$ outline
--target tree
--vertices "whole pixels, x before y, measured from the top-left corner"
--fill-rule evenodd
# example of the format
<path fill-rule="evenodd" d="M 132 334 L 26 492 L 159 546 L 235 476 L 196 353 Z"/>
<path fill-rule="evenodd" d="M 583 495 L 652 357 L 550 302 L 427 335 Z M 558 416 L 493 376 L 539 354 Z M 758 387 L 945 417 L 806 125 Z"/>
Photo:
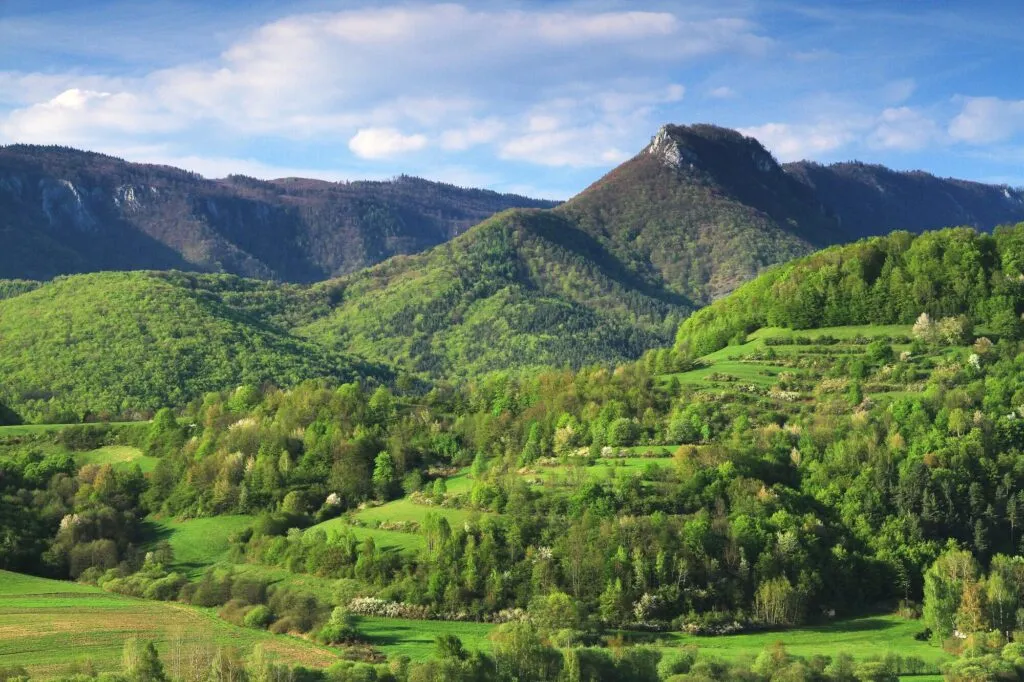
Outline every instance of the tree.
<path fill-rule="evenodd" d="M 125 641 L 122 660 L 123 672 L 133 682 L 167 682 L 167 677 L 153 641 L 143 643 L 140 639 L 132 638 Z"/>
<path fill-rule="evenodd" d="M 964 585 L 977 579 L 977 564 L 970 552 L 952 546 L 940 555 L 924 574 L 924 591 L 923 620 L 926 627 L 932 631 L 934 637 L 941 642 L 950 637 L 956 627 L 956 618 L 964 592 Z"/>
<path fill-rule="evenodd" d="M 338 605 L 333 610 L 327 623 L 321 627 L 317 634 L 318 641 L 325 644 L 338 644 L 351 641 L 357 638 L 358 634 L 354 618 L 347 608 Z"/>
<path fill-rule="evenodd" d="M 795 589 L 786 577 L 780 576 L 762 582 L 757 589 L 755 596 L 755 612 L 759 620 L 764 623 L 772 626 L 793 624 L 796 620 L 798 608 L 798 596 Z"/>
<path fill-rule="evenodd" d="M 952 316 L 943 318 L 938 322 L 936 332 L 939 339 L 943 342 L 949 345 L 962 345 L 967 343 L 973 331 L 969 318 L 963 315 L 958 316 Z"/>
<path fill-rule="evenodd" d="M 548 636 L 560 630 L 574 630 L 580 628 L 580 616 L 575 601 L 568 595 L 558 590 L 545 596 L 534 597 L 529 606 L 529 613 L 540 634 Z"/>
<path fill-rule="evenodd" d="M 395 470 L 393 461 L 391 455 L 386 451 L 382 451 L 376 457 L 374 461 L 374 468 L 372 476 L 372 480 L 376 496 L 380 499 L 387 499 L 389 495 L 395 475 Z"/>
<path fill-rule="evenodd" d="M 626 447 L 634 444 L 637 436 L 637 429 L 634 421 L 626 417 L 622 417 L 614 420 L 609 424 L 606 436 L 608 445 L 615 447 Z"/>
<path fill-rule="evenodd" d="M 515 621 L 499 626 L 492 635 L 495 662 L 499 679 L 508 682 L 530 680 L 536 682 L 552 682 L 558 678 L 562 665 L 561 656 L 557 650 L 545 645 L 535 627 L 528 621 Z"/>
<path fill-rule="evenodd" d="M 915 322 L 912 328 L 912 334 L 917 338 L 928 343 L 935 343 L 938 337 L 936 325 L 927 313 L 922 312 Z"/>
<path fill-rule="evenodd" d="M 954 617 L 954 621 L 959 631 L 963 633 L 975 633 L 989 630 L 989 621 L 987 615 L 987 597 L 984 584 L 980 581 L 966 581 L 963 586 L 959 607 Z"/>

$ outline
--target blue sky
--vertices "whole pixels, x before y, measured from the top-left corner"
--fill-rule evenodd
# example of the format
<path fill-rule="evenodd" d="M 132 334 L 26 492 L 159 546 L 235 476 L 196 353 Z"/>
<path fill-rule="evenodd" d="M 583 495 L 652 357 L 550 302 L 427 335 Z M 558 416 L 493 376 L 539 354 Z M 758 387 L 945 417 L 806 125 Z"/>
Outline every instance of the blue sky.
<path fill-rule="evenodd" d="M 688 2 L 532 2 L 394 3 L 153 0 L 149 2 L 0 0 L 0 144 L 19 142 L 63 144 L 188 168 L 213 178 L 236 172 L 265 178 L 298 175 L 336 180 L 389 177 L 405 173 L 466 185 L 558 198 L 570 196 L 643 147 L 661 123 L 709 122 L 737 128 L 760 139 L 780 160 L 859 160 L 990 182 L 1024 185 L 1024 6 L 1019 0 L 964 2 L 842 0 L 837 2 L 720 0 Z"/>

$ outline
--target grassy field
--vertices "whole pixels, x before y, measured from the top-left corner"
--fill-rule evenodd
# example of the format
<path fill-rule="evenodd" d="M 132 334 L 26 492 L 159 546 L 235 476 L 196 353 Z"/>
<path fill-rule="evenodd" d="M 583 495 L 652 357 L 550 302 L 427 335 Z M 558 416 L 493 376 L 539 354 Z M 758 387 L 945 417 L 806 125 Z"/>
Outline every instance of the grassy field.
<path fill-rule="evenodd" d="M 362 522 L 368 524 L 387 522 L 413 522 L 420 523 L 427 513 L 434 513 L 444 517 L 453 525 L 460 525 L 475 515 L 479 516 L 480 512 L 454 508 L 418 504 L 407 498 L 402 498 L 379 506 L 367 508 L 356 513 L 355 516 Z"/>
<path fill-rule="evenodd" d="M 81 464 L 110 464 L 117 468 L 127 468 L 137 464 L 145 474 L 153 471 L 160 459 L 144 455 L 140 449 L 133 447 L 112 445 L 85 452 L 75 453 L 76 460 Z"/>
<path fill-rule="evenodd" d="M 844 652 L 858 659 L 881 657 L 890 652 L 906 657 L 915 656 L 923 660 L 936 674 L 940 664 L 952 658 L 939 647 L 913 639 L 914 635 L 923 629 L 921 622 L 890 615 L 881 615 L 842 621 L 827 625 L 782 631 L 711 637 L 699 637 L 676 633 L 659 636 L 658 646 L 672 647 L 685 644 L 698 646 L 701 656 L 733 661 L 752 660 L 760 651 L 781 641 L 791 654 L 808 657 L 815 654 L 833 655 Z"/>
<path fill-rule="evenodd" d="M 184 520 L 162 519 L 150 519 L 152 541 L 168 540 L 173 550 L 175 561 L 174 568 L 195 577 L 207 567 L 225 561 L 228 557 L 230 546 L 229 538 L 233 534 L 242 530 L 251 524 L 255 517 L 247 515 L 234 515 Z"/>
<path fill-rule="evenodd" d="M 0 437 L 26 435 L 58 431 L 73 426 L 82 426 L 82 424 L 24 424 L 22 425 L 8 425 L 0 426 Z M 106 425 L 116 426 L 149 423 L 147 422 L 105 422 Z"/>
<path fill-rule="evenodd" d="M 710 363 L 717 363 L 721 361 L 740 358 L 757 351 L 766 349 L 765 339 L 784 337 L 801 337 L 812 339 L 828 336 L 842 340 L 848 340 L 860 337 L 872 338 L 880 336 L 909 336 L 911 332 L 911 325 L 853 325 L 855 326 L 835 327 L 807 330 L 793 330 L 775 327 L 761 328 L 750 334 L 744 344 L 727 346 L 701 358 Z M 774 346 L 776 352 L 785 353 L 787 346 Z"/>
<path fill-rule="evenodd" d="M 371 537 L 378 548 L 388 548 L 398 551 L 416 552 L 425 545 L 424 538 L 420 534 L 354 526 L 348 523 L 344 517 L 339 517 L 312 526 L 306 532 L 316 529 L 324 530 L 329 536 L 333 533 L 337 533 L 346 529 L 352 531 L 355 536 L 360 539 Z"/>
<path fill-rule="evenodd" d="M 411 620 L 370 617 L 358 617 L 357 622 L 358 631 L 375 647 L 379 649 L 389 657 L 404 655 L 414 660 L 423 660 L 430 657 L 434 652 L 435 636 L 443 634 L 453 634 L 459 637 L 468 649 L 490 651 L 490 643 L 487 637 L 495 626 L 485 623 Z"/>
<path fill-rule="evenodd" d="M 687 645 L 697 645 L 701 657 L 735 661 L 751 661 L 763 650 L 781 641 L 791 654 L 808 657 L 815 654 L 832 655 L 845 652 L 860 660 L 883 656 L 890 652 L 918 657 L 936 674 L 939 665 L 952 658 L 940 648 L 914 639 L 914 635 L 921 630 L 921 623 L 887 615 L 853 619 L 829 625 L 782 631 L 715 637 L 699 637 L 676 633 L 653 635 L 631 633 L 632 639 L 666 649 Z M 433 652 L 434 637 L 439 634 L 454 634 L 460 637 L 468 648 L 490 650 L 488 636 L 495 626 L 483 623 L 423 621 L 363 617 L 358 619 L 358 629 L 371 643 L 389 656 L 406 655 L 415 660 L 427 659 Z M 910 679 L 926 682 L 929 676 L 918 676 Z"/>
<path fill-rule="evenodd" d="M 156 640 L 166 663 L 170 663 L 172 642 L 180 642 L 185 652 L 208 652 L 213 646 L 231 645 L 246 653 L 257 644 L 262 644 L 268 652 L 282 660 L 314 666 L 325 666 L 338 659 L 334 652 L 301 639 L 236 627 L 218 619 L 209 611 L 172 603 L 150 602 L 114 595 L 86 586 L 31 577 L 0 571 L 0 666 L 23 666 L 36 676 L 57 675 L 66 672 L 78 662 L 89 660 L 100 671 L 119 668 L 124 640 L 133 637 Z"/>
<path fill-rule="evenodd" d="M 863 355 L 866 345 L 851 343 L 855 338 L 908 337 L 912 334 L 910 325 L 857 325 L 808 330 L 792 330 L 781 328 L 762 328 L 749 335 L 743 344 L 727 346 L 701 358 L 703 365 L 693 370 L 661 376 L 660 381 L 666 383 L 674 379 L 683 384 L 708 389 L 728 391 L 731 386 L 755 386 L 765 389 L 777 385 L 779 374 L 786 373 L 798 381 L 813 382 L 823 377 L 822 366 L 828 366 L 834 357 Z M 812 343 L 773 345 L 769 346 L 765 341 L 774 338 L 805 338 Z M 945 348 L 932 351 L 924 363 L 933 362 L 935 358 L 957 352 L 957 348 Z M 838 343 L 819 345 L 812 341 L 826 336 L 838 339 Z M 898 391 L 877 391 L 877 397 L 898 397 Z M 808 369 L 804 366 L 794 366 L 809 360 L 816 361 L 818 369 Z M 893 344 L 892 349 L 897 353 L 910 348 L 910 344 Z M 764 354 L 770 350 L 775 358 L 769 359 Z"/>
<path fill-rule="evenodd" d="M 572 481 L 573 476 L 580 474 L 594 479 L 603 480 L 620 476 L 644 475 L 649 467 L 671 467 L 673 462 L 670 456 L 663 457 L 632 457 L 599 459 L 587 466 L 570 464 L 555 466 L 538 467 L 536 471 L 540 479 L 547 483 L 565 482 L 567 478 Z"/>

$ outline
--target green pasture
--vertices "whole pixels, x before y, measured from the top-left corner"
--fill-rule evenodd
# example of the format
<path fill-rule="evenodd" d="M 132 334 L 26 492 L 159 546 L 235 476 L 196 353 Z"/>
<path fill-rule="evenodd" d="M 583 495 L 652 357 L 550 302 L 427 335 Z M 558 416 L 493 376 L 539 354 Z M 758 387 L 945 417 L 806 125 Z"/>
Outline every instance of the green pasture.
<path fill-rule="evenodd" d="M 415 660 L 423 660 L 431 657 L 435 651 L 435 639 L 438 635 L 451 634 L 458 636 L 468 649 L 490 651 L 490 643 L 488 636 L 495 626 L 487 623 L 413 620 L 372 617 L 358 617 L 357 628 L 360 634 L 389 657 L 406 655 Z"/>
<path fill-rule="evenodd" d="M 378 506 L 366 508 L 355 513 L 355 517 L 364 524 L 372 525 L 376 523 L 395 522 L 409 522 L 422 523 L 427 513 L 434 513 L 447 519 L 452 526 L 461 525 L 472 518 L 482 516 L 480 512 L 470 510 L 415 503 L 410 498 L 402 498 Z"/>
<path fill-rule="evenodd" d="M 90 424 L 83 424 L 79 423 L 69 424 L 32 424 L 10 425 L 0 426 L 0 437 L 9 436 L 31 435 L 59 431 L 72 426 L 99 426 L 103 425 L 118 426 L 149 423 L 145 422 L 130 421 L 132 422 L 109 422 Z"/>
<path fill-rule="evenodd" d="M 174 568 L 185 572 L 193 577 L 199 574 L 207 567 L 227 560 L 230 549 L 230 536 L 243 530 L 253 522 L 255 517 L 248 515 L 230 515 L 183 520 L 149 518 L 151 529 L 151 541 L 168 540 L 174 553 Z"/>
<path fill-rule="evenodd" d="M 791 654 L 807 657 L 817 654 L 832 655 L 845 652 L 857 659 L 882 657 L 891 652 L 905 657 L 915 656 L 923 660 L 932 672 L 937 672 L 940 664 L 952 658 L 938 646 L 917 640 L 913 637 L 924 628 L 921 622 L 892 615 L 879 615 L 846 620 L 822 626 L 798 628 L 790 630 L 710 637 L 701 637 L 677 633 L 657 635 L 654 639 L 659 646 L 697 645 L 701 656 L 733 661 L 753 660 L 761 650 L 781 642 Z M 639 635 L 635 639 L 648 639 L 647 635 Z"/>
<path fill-rule="evenodd" d="M 338 517 L 315 525 L 308 529 L 307 533 L 313 530 L 323 530 L 329 536 L 348 530 L 361 540 L 368 537 L 372 538 L 376 547 L 404 552 L 415 552 L 422 548 L 425 544 L 423 537 L 417 533 L 402 532 L 350 525 L 344 517 Z"/>
<path fill-rule="evenodd" d="M 129 468 L 137 464 L 144 473 L 151 473 L 156 467 L 160 459 L 144 455 L 140 449 L 130 446 L 109 445 L 90 451 L 75 453 L 76 460 L 81 464 L 96 464 L 100 465 L 109 464 L 116 468 Z"/>
<path fill-rule="evenodd" d="M 214 646 L 231 645 L 246 653 L 259 643 L 273 656 L 285 661 L 325 667 L 339 657 L 331 650 L 298 638 L 272 635 L 264 631 L 236 627 L 218 619 L 213 611 L 172 603 L 139 600 L 107 593 L 97 588 L 0 571 L 0 666 L 23 666 L 34 676 L 53 676 L 70 672 L 78 664 L 89 662 L 99 671 L 119 670 L 125 640 L 134 637 L 155 640 L 170 672 L 174 674 L 172 650 L 180 650 L 186 657 L 210 655 Z"/>

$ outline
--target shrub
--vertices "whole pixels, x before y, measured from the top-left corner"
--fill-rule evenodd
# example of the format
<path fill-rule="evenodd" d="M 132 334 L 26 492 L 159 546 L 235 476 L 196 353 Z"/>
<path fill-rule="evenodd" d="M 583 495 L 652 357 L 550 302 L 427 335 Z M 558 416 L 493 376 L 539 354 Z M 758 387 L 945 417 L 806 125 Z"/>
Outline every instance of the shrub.
<path fill-rule="evenodd" d="M 261 604 L 254 607 L 246 613 L 243 622 L 245 627 L 257 629 L 266 629 L 274 620 L 272 611 L 265 605 Z"/>
<path fill-rule="evenodd" d="M 339 644 L 355 640 L 358 636 L 353 615 L 346 608 L 338 606 L 334 609 L 328 622 L 317 632 L 316 639 L 320 642 L 326 644 Z"/>

